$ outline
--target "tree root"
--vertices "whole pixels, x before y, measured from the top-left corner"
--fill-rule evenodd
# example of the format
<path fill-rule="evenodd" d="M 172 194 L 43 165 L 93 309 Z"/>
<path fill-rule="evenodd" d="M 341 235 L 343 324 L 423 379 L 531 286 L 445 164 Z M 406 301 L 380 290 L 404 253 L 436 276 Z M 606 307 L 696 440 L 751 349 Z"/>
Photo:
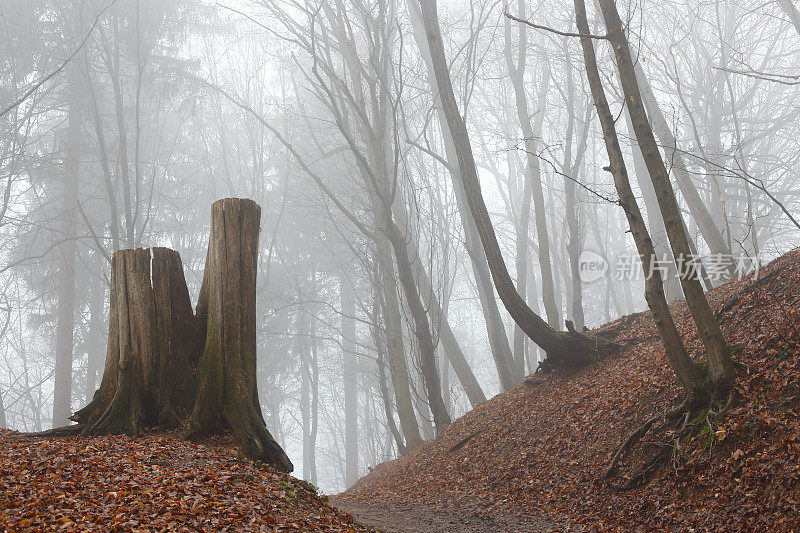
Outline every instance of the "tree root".
<path fill-rule="evenodd" d="M 15 435 L 16 438 L 34 439 L 55 438 L 67 437 L 80 435 L 84 428 L 84 426 L 80 424 L 75 424 L 59 427 L 37 432 L 20 433 Z"/>
<path fill-rule="evenodd" d="M 689 408 L 689 402 L 684 402 L 679 406 L 669 411 L 657 415 L 649 419 L 630 434 L 622 443 L 612 458 L 605 472 L 604 477 L 609 478 L 613 476 L 616 471 L 617 464 L 625 451 L 639 441 L 655 422 L 661 420 L 670 421 L 679 417 L 683 414 L 688 412 Z M 621 487 L 616 488 L 631 488 L 633 479 Z M 635 477 L 641 479 L 641 472 Z M 645 469 L 649 470 L 653 467 L 646 466 Z M 659 452 L 658 457 L 660 463 L 661 455 Z"/>
<path fill-rule="evenodd" d="M 733 389 L 726 394 L 724 401 L 717 400 L 708 403 L 696 400 L 687 399 L 677 407 L 653 417 L 649 419 L 628 435 L 616 451 L 609 464 L 603 476 L 610 487 L 616 490 L 627 490 L 638 486 L 650 476 L 669 455 L 670 449 L 675 463 L 683 456 L 682 451 L 681 440 L 688 435 L 694 434 L 699 426 L 706 423 L 712 430 L 725 415 L 734 403 L 735 395 Z M 655 455 L 646 461 L 644 465 L 624 483 L 620 484 L 614 483 L 612 479 L 617 473 L 620 460 L 657 422 L 662 421 L 670 425 L 681 419 L 680 427 L 676 428 L 672 443 L 651 443 L 659 448 Z M 704 411 L 705 415 L 701 421 L 691 422 Z"/>

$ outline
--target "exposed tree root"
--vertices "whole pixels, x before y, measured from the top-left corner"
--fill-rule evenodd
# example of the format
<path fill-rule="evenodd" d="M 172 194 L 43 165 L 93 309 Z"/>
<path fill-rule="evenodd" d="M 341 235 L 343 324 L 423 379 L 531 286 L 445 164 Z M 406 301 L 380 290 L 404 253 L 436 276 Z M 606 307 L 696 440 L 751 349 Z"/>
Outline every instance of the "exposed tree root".
<path fill-rule="evenodd" d="M 85 426 L 78 424 L 73 424 L 65 426 L 58 427 L 47 430 L 36 432 L 20 433 L 14 436 L 20 438 L 34 439 L 43 438 L 56 438 L 80 435 Z"/>
<path fill-rule="evenodd" d="M 683 455 L 681 442 L 686 436 L 694 434 L 701 425 L 707 424 L 712 431 L 734 403 L 734 393 L 732 389 L 725 396 L 724 401 L 712 401 L 708 403 L 696 400 L 687 399 L 679 406 L 649 419 L 632 432 L 621 444 L 612 458 L 603 476 L 607 481 L 609 486 L 616 490 L 627 490 L 638 486 L 647 481 L 663 462 L 667 458 L 671 456 L 675 462 L 679 461 Z M 613 478 L 617 477 L 619 463 L 623 456 L 659 421 L 664 421 L 666 431 L 674 430 L 674 436 L 671 443 L 650 443 L 659 449 L 652 457 L 648 458 L 634 474 L 623 476 L 627 480 L 623 483 L 614 483 Z M 677 421 L 683 419 L 679 427 L 673 429 L 669 426 L 675 426 Z M 705 413 L 701 420 L 693 422 L 702 413 Z"/>
<path fill-rule="evenodd" d="M 654 423 L 660 420 L 670 422 L 684 414 L 688 413 L 690 409 L 690 403 L 686 401 L 679 406 L 669 411 L 657 415 L 649 419 L 630 434 L 622 443 L 612 458 L 605 472 L 604 477 L 608 479 L 612 477 L 617 471 L 617 464 L 625 452 L 643 437 Z M 632 478 L 622 485 L 618 485 L 608 482 L 613 487 L 622 490 L 628 489 L 636 485 L 642 480 L 660 463 L 663 458 L 663 449 L 652 459 Z"/>

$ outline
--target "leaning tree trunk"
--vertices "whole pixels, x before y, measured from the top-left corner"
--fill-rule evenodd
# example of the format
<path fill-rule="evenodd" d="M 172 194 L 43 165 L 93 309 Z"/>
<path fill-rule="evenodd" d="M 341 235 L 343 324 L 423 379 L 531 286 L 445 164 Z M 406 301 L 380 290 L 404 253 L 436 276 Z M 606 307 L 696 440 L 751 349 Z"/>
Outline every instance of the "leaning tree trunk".
<path fill-rule="evenodd" d="M 83 435 L 123 432 L 135 434 L 145 425 L 175 426 L 181 416 L 187 414 L 192 404 L 194 383 L 190 361 L 194 351 L 194 321 L 191 304 L 178 252 L 164 248 L 153 248 L 152 263 L 150 249 L 118 250 L 112 257 L 110 317 L 106 362 L 102 383 L 89 404 L 70 418 L 83 426 Z"/>
<path fill-rule="evenodd" d="M 257 252 L 260 223 L 260 207 L 253 201 L 246 199 L 225 199 L 214 202 L 212 209 L 211 232 L 204 277 L 197 307 L 197 321 L 201 331 L 205 331 L 205 342 L 198 366 L 196 402 L 188 426 L 188 436 L 194 436 L 218 431 L 223 424 L 229 426 L 247 455 L 275 465 L 278 469 L 288 472 L 294 470 L 291 461 L 267 430 L 260 408 L 256 384 L 256 333 L 255 307 Z"/>
<path fill-rule="evenodd" d="M 456 101 L 444 53 L 444 47 L 439 28 L 436 0 L 420 0 L 422 15 L 431 54 L 435 77 L 445 115 L 453 135 L 460 171 L 470 210 L 475 220 L 498 295 L 515 322 L 536 344 L 546 351 L 548 363 L 575 366 L 588 364 L 597 360 L 602 356 L 618 350 L 619 346 L 609 341 L 589 336 L 575 330 L 570 322 L 566 323 L 568 332 L 561 332 L 554 329 L 532 311 L 518 293 L 508 272 L 483 198 L 467 130 Z"/>

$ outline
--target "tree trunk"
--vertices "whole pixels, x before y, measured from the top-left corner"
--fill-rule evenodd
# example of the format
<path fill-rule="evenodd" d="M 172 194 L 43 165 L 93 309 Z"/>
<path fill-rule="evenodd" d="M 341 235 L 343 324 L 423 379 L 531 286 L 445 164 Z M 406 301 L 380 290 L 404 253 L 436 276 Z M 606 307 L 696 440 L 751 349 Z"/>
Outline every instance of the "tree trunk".
<path fill-rule="evenodd" d="M 4 429 L 7 428 L 7 422 L 5 410 L 3 400 L 2 394 L 0 394 L 0 429 Z"/>
<path fill-rule="evenodd" d="M 475 221 L 470 210 L 458 166 L 458 160 L 453 135 L 441 105 L 436 105 L 436 111 L 443 137 L 446 155 L 460 218 L 464 229 L 465 247 L 468 253 L 487 330 L 490 348 L 503 390 L 509 390 L 518 384 L 521 378 L 515 372 L 512 352 L 495 297 L 491 276 L 483 250 Z M 434 67 L 419 6 L 417 0 L 407 0 L 415 39 L 427 66 L 428 76 L 435 105 L 441 101 L 435 76 Z"/>
<path fill-rule="evenodd" d="M 370 322 L 370 332 L 377 354 L 377 362 L 379 386 L 388 427 L 397 447 L 397 451 L 399 455 L 404 454 L 406 450 L 404 442 L 395 422 L 386 374 L 385 353 L 385 347 L 389 343 L 384 343 L 381 338 L 379 328 L 381 312 L 380 292 L 375 283 L 373 283 L 372 296 L 372 314 Z"/>
<path fill-rule="evenodd" d="M 654 187 L 673 253 L 677 261 L 689 261 L 692 254 L 677 201 L 667 171 L 645 111 L 629 46 L 614 0 L 600 0 L 601 9 L 606 22 L 608 37 L 614 51 L 627 106 L 629 110 L 632 124 Z M 681 284 L 691 313 L 709 357 L 709 377 L 720 393 L 726 393 L 735 377 L 735 372 L 728 348 L 718 324 L 705 297 L 700 280 L 695 275 L 685 274 L 680 276 Z"/>
<path fill-rule="evenodd" d="M 550 364 L 582 365 L 598 360 L 601 356 L 617 349 L 614 344 L 576 332 L 568 323 L 568 332 L 560 332 L 553 329 L 529 308 L 524 300 L 519 296 L 509 275 L 483 198 L 466 126 L 458 110 L 444 54 L 444 48 L 440 33 L 435 0 L 421 0 L 424 24 L 434 67 L 435 76 L 444 111 L 455 143 L 460 171 L 471 213 L 474 217 L 498 294 L 512 317 L 531 339 L 547 352 Z"/>
<path fill-rule="evenodd" d="M 340 291 L 342 329 L 343 375 L 344 397 L 345 437 L 345 486 L 350 488 L 358 479 L 358 405 L 357 382 L 356 332 L 355 309 L 353 303 L 354 296 L 350 280 L 347 274 L 342 274 L 341 278 Z"/>
<path fill-rule="evenodd" d="M 641 150 L 636 140 L 628 110 L 626 108 L 624 112 L 630 143 L 634 167 L 634 173 L 644 202 L 650 234 L 654 245 L 657 258 L 667 264 L 667 270 L 665 274 L 665 292 L 668 302 L 680 299 L 682 295 L 673 256 L 669 248 L 666 233 L 653 186 L 643 158 Z"/>
<path fill-rule="evenodd" d="M 550 242 L 547 226 L 547 220 L 539 159 L 536 150 L 536 138 L 541 136 L 544 113 L 540 111 L 537 115 L 535 125 L 531 123 L 527 97 L 524 84 L 525 60 L 527 52 L 527 42 L 525 29 L 519 28 L 520 41 L 519 45 L 520 49 L 518 61 L 515 65 L 510 55 L 510 37 L 506 46 L 506 60 L 514 92 L 517 117 L 522 131 L 527 163 L 527 177 L 530 182 L 530 191 L 534 207 L 534 223 L 536 229 L 538 248 L 538 257 L 541 275 L 542 298 L 548 323 L 551 328 L 558 328 L 560 324 L 559 307 L 556 303 L 554 278 L 550 255 Z M 538 96 L 544 103 L 548 91 L 550 74 L 549 66 L 546 62 L 541 77 L 541 85 Z M 517 3 L 521 18 L 525 18 L 524 0 Z M 510 32 L 510 21 L 506 17 L 506 25 Z M 525 252 L 527 252 L 527 231 L 525 235 Z M 521 217 L 528 217 L 530 212 L 522 212 Z M 530 203 L 526 210 L 530 211 Z M 521 209 L 526 209 L 524 204 Z M 522 361 L 516 361 L 517 365 Z"/>
<path fill-rule="evenodd" d="M 71 411 L 72 367 L 74 342 L 76 234 L 81 141 L 82 133 L 80 95 L 81 88 L 78 62 L 70 66 L 69 91 L 69 116 L 66 137 L 66 153 L 63 183 L 64 187 L 62 201 L 62 227 L 59 248 L 63 262 L 60 268 L 58 278 L 58 312 L 56 336 L 53 408 L 53 427 L 66 425 Z"/>
<path fill-rule="evenodd" d="M 405 449 L 410 450 L 418 446 L 423 442 L 419 432 L 419 428 L 411 398 L 409 373 L 407 368 L 404 345 L 402 335 L 402 321 L 400 312 L 396 281 L 390 246 L 388 239 L 382 239 L 379 243 L 379 271 L 380 279 L 375 281 L 381 289 L 383 293 L 384 312 L 390 373 L 395 395 L 395 401 L 401 429 L 405 440 Z"/>
<path fill-rule="evenodd" d="M 261 412 L 256 383 L 256 282 L 258 239 L 260 228 L 260 208 L 253 200 L 229 198 L 215 202 L 212 207 L 211 232 L 203 282 L 197 306 L 197 321 L 201 331 L 205 331 L 205 343 L 198 365 L 197 396 L 188 427 L 188 436 L 200 435 L 218 430 L 221 421 L 228 425 L 248 456 L 273 464 L 282 471 L 290 472 L 293 468 L 291 461 L 267 430 Z"/>
<path fill-rule="evenodd" d="M 188 414 L 193 397 L 194 380 L 190 363 L 194 350 L 194 319 L 178 253 L 164 248 L 154 248 L 152 262 L 150 249 L 121 250 L 113 253 L 111 271 L 111 312 L 105 369 L 102 381 L 91 402 L 70 418 L 84 425 L 83 435 L 124 432 L 136 434 L 146 425 L 176 426 L 180 416 Z"/>
<path fill-rule="evenodd" d="M 650 308 L 671 365 L 688 395 L 695 400 L 703 396 L 703 381 L 699 368 L 688 355 L 669 310 L 659 269 L 651 269 L 651 264 L 655 257 L 655 250 L 634 194 L 631 188 L 623 156 L 614 125 L 614 117 L 610 110 L 597 66 L 594 48 L 591 37 L 580 37 L 591 92 L 600 120 L 615 186 L 619 195 L 619 203 L 625 212 L 638 251 L 642 258 L 642 266 L 645 273 L 645 297 Z M 590 31 L 586 16 L 584 0 L 574 0 L 578 33 L 588 35 Z"/>
<path fill-rule="evenodd" d="M 692 181 L 682 154 L 677 150 L 677 142 L 658 104 L 652 89 L 643 71 L 638 63 L 634 69 L 634 77 L 641 95 L 637 101 L 646 107 L 646 113 L 651 121 L 648 125 L 659 139 L 667 154 L 679 189 L 700 232 L 713 254 L 718 254 L 729 257 L 731 252 L 718 228 L 715 224 L 705 204 Z M 732 276 L 735 266 L 732 261 L 728 268 Z M 647 167 L 647 163 L 642 145 L 639 143 Z M 635 125 L 632 121 L 632 126 L 635 131 Z"/>
<path fill-rule="evenodd" d="M 465 356 L 451 327 L 447 316 L 447 312 L 434 290 L 429 275 L 422 261 L 416 260 L 413 266 L 414 278 L 423 300 L 427 302 L 428 311 L 433 329 L 437 332 L 444 352 L 455 372 L 473 408 L 485 402 L 486 398 Z M 408 232 L 407 214 L 405 209 L 400 202 L 396 202 L 394 211 L 396 215 L 398 225 L 403 232 Z M 419 250 L 413 239 L 405 239 L 409 257 L 419 257 Z"/>
<path fill-rule="evenodd" d="M 105 304 L 105 283 L 100 280 L 94 280 L 90 288 L 90 314 L 87 344 L 87 369 L 84 387 L 84 400 L 88 405 L 97 387 L 99 374 L 104 361 L 103 356 L 105 335 L 102 330 L 105 326 L 104 320 Z"/>
<path fill-rule="evenodd" d="M 437 434 L 443 431 L 451 422 L 442 397 L 440 376 L 436 364 L 436 354 L 425 308 L 421 300 L 414 276 L 413 270 L 406 246 L 406 236 L 392 220 L 388 218 L 387 223 L 388 228 L 387 235 L 394 249 L 397 262 L 398 279 L 400 280 L 413 320 L 413 328 L 417 341 L 420 354 L 421 372 L 426 393 L 435 424 Z"/>

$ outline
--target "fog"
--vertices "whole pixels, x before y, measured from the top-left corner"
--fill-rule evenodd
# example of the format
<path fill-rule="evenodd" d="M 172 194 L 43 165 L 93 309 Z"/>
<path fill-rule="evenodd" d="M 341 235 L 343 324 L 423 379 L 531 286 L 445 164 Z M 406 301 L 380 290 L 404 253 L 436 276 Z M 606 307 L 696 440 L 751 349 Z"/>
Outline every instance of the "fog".
<path fill-rule="evenodd" d="M 66 424 L 68 416 L 88 403 L 102 380 L 109 327 L 110 260 L 116 249 L 163 246 L 179 251 L 192 303 L 198 302 L 209 242 L 212 203 L 223 198 L 250 198 L 261 206 L 256 292 L 257 390 L 266 426 L 295 464 L 295 474 L 332 493 L 343 490 L 376 465 L 394 458 L 467 411 L 536 371 L 545 354 L 517 327 L 495 291 L 463 188 L 453 134 L 447 128 L 418 0 L 56 0 L 1 0 L 0 16 L 0 426 L 34 432 Z M 505 263 L 520 297 L 553 328 L 564 331 L 567 319 L 579 332 L 647 308 L 638 253 L 618 200 L 577 37 L 572 2 L 553 1 L 439 1 L 439 21 L 454 94 L 469 135 L 482 191 Z M 800 14 L 791 0 L 760 1 L 617 1 L 632 50 L 648 115 L 671 176 L 687 235 L 697 256 L 704 258 L 706 289 L 725 281 L 719 257 L 733 258 L 738 276 L 800 245 L 800 164 Z M 682 298 L 656 197 L 627 112 L 612 49 L 606 39 L 593 41 L 631 183 L 665 271 L 667 299 Z M 595 34 L 606 32 L 600 13 L 589 1 L 589 24 Z M 534 28 L 503 16 L 505 12 L 544 28 Z M 424 355 L 432 342 L 434 365 Z"/>

